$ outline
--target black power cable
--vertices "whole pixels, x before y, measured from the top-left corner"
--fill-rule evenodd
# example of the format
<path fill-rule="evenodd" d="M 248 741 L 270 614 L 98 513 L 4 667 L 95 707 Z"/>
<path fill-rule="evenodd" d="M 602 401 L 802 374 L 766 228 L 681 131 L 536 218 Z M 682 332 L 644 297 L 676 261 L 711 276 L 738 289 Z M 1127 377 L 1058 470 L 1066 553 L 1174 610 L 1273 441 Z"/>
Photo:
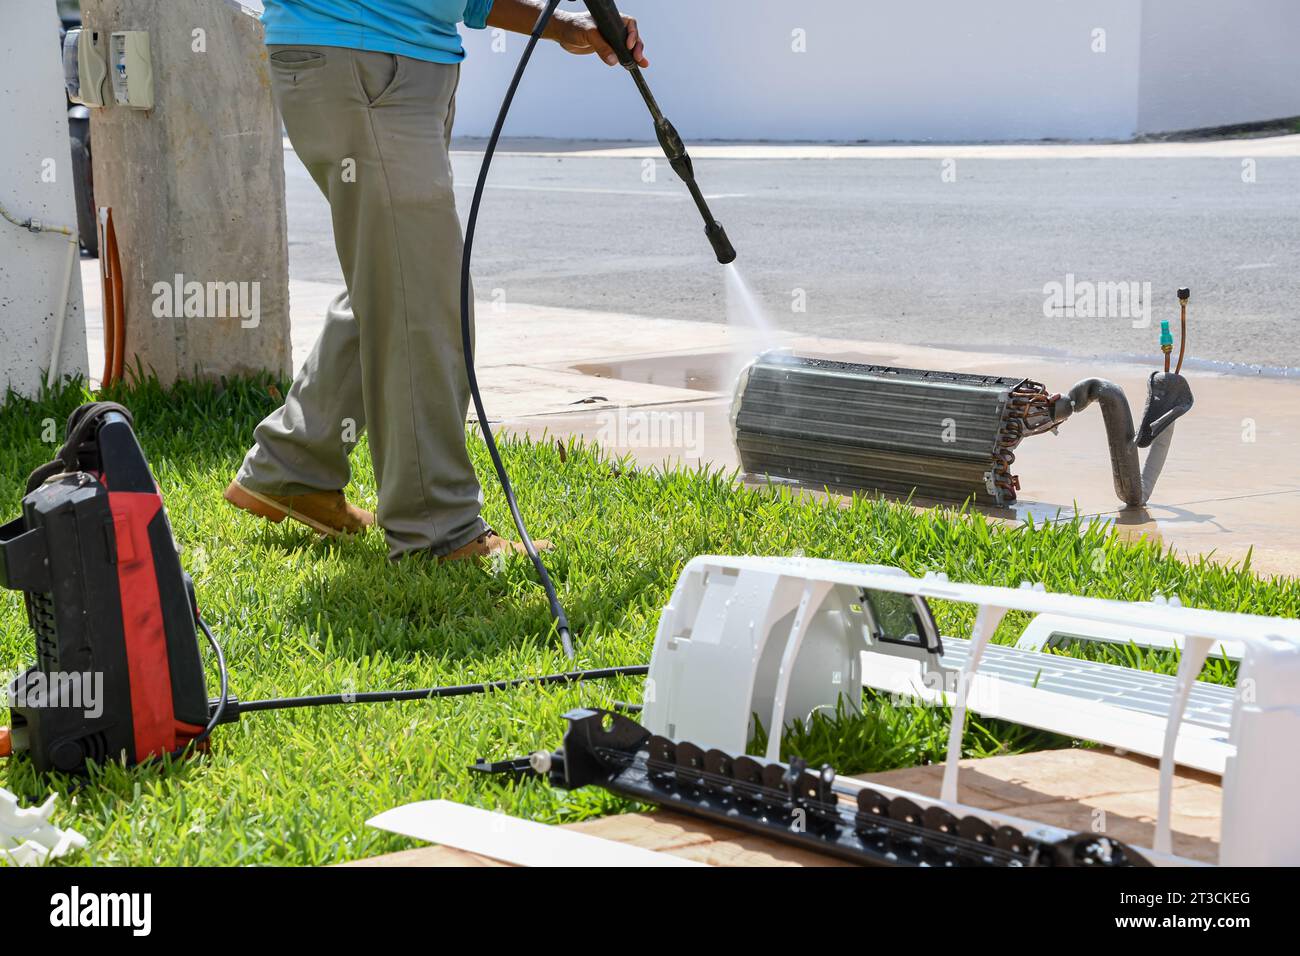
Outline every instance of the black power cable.
<path fill-rule="evenodd" d="M 209 702 L 210 716 L 205 728 L 198 734 L 171 752 L 170 758 L 174 760 L 182 757 L 189 751 L 204 744 L 218 725 L 238 718 L 238 712 L 231 710 L 232 706 L 237 706 L 235 698 L 229 693 L 229 676 L 228 667 L 222 647 L 207 624 L 197 613 L 195 619 L 211 648 L 215 657 L 220 681 L 220 695 L 215 702 Z"/>
<path fill-rule="evenodd" d="M 229 690 L 229 677 L 228 668 L 222 647 L 205 621 L 201 617 L 196 615 L 197 621 L 212 649 L 216 659 L 220 681 L 220 695 L 205 728 L 199 735 L 189 742 L 190 746 L 201 744 L 208 739 L 216 726 L 224 722 L 226 713 L 232 700 Z"/>
<path fill-rule="evenodd" d="M 233 705 L 238 714 L 296 708 L 356 704 L 401 702 L 474 695 L 512 689 L 527 685 L 573 684 L 585 681 L 631 676 L 643 676 L 648 673 L 648 666 L 637 665 L 571 672 L 482 683 L 400 691 L 385 691 L 350 694 L 339 694 L 238 702 Z"/>
<path fill-rule="evenodd" d="M 632 665 L 576 671 L 479 683 L 418 689 L 396 690 L 240 701 L 230 693 L 228 667 L 222 648 L 207 624 L 201 617 L 196 617 L 198 624 L 213 650 L 220 678 L 220 696 L 210 703 L 210 719 L 203 731 L 172 754 L 173 759 L 206 741 L 218 724 L 238 721 L 244 713 L 358 704 L 406 702 L 475 695 L 508 690 L 528 685 L 542 686 L 580 683 L 584 681 L 648 675 L 648 665 Z"/>

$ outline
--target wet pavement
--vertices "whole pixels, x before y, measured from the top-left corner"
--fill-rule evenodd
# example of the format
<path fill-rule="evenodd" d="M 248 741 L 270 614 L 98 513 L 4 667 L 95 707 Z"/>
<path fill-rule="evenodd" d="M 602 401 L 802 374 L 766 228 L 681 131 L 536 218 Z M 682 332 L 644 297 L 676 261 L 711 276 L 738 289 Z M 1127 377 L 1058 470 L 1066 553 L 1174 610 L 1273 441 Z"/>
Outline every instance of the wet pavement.
<path fill-rule="evenodd" d="M 1187 374 L 1196 396 L 1196 406 L 1177 424 L 1168 460 L 1148 507 L 1126 510 L 1115 495 L 1102 415 L 1096 406 L 1076 415 L 1053 433 L 1025 439 L 1017 449 L 1013 471 L 1022 479 L 1018 502 L 1008 508 L 984 508 L 991 516 L 1012 522 L 1069 520 L 1076 514 L 1113 524 L 1127 537 L 1147 536 L 1188 555 L 1212 554 L 1219 560 L 1237 562 L 1251 554 L 1252 567 L 1264 574 L 1300 574 L 1300 383 L 1194 371 Z M 527 413 L 511 400 L 488 397 L 488 410 L 511 430 L 539 437 L 576 435 L 601 444 L 610 455 L 629 455 L 641 466 L 704 465 L 738 470 L 730 417 L 734 376 L 765 342 L 715 326 L 695 325 L 703 334 L 696 350 L 637 352 L 646 338 L 684 344 L 686 323 L 602 315 L 598 324 L 612 331 L 627 326 L 623 339 L 630 351 L 594 360 L 547 362 L 548 356 L 537 356 L 549 374 L 580 372 L 574 392 L 600 396 L 561 412 Z M 1137 420 L 1145 400 L 1145 382 L 1153 366 L 1054 361 L 988 352 L 957 351 L 786 335 L 780 341 L 800 354 L 904 367 L 1015 376 L 1043 382 L 1051 392 L 1063 392 L 1083 377 L 1106 377 L 1124 388 Z M 508 378 L 507 366 L 493 365 L 491 345 L 481 354 L 500 382 Z M 718 348 L 721 331 L 740 339 L 732 347 Z M 491 338 L 508 334 L 499 328 Z"/>
<path fill-rule="evenodd" d="M 515 304 L 479 303 L 478 372 L 491 419 L 506 431 L 555 438 L 573 435 L 599 443 L 610 455 L 630 455 L 638 465 L 739 468 L 729 417 L 735 376 L 755 354 L 771 346 L 791 347 L 802 354 L 905 367 L 1025 377 L 1044 383 L 1051 392 L 1065 391 L 1079 379 L 1096 376 L 1113 380 L 1125 389 L 1136 419 L 1141 415 L 1146 378 L 1155 366 L 1016 355 L 995 351 L 955 350 L 739 329 L 717 324 Z M 1076 513 L 1114 524 L 1130 537 L 1148 536 L 1187 555 L 1213 554 L 1216 560 L 1239 562 L 1250 552 L 1252 567 L 1263 574 L 1300 574 L 1300 382 L 1193 370 L 1187 372 L 1197 403 L 1178 424 L 1169 458 L 1147 509 L 1123 509 L 1114 493 L 1102 417 L 1097 407 L 1079 413 L 1053 434 L 1024 439 L 1012 470 L 1021 478 L 1020 499 L 1010 508 L 984 509 L 994 517 L 1013 522 L 1067 520 Z M 306 356 L 335 287 L 329 283 L 292 282 L 295 366 Z M 86 284 L 93 369 L 103 363 L 94 284 Z"/>

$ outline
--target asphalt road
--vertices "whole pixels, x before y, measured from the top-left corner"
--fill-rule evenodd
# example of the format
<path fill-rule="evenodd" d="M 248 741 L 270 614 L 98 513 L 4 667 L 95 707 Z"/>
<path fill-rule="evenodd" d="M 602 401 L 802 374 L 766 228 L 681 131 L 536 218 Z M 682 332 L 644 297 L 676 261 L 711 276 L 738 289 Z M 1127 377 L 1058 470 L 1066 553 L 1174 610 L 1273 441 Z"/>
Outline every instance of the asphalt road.
<path fill-rule="evenodd" d="M 697 159 L 697 175 L 740 255 L 738 265 L 778 326 L 808 333 L 962 348 L 991 348 L 1109 358 L 1157 356 L 1159 319 L 1177 319 L 1176 287 L 1192 288 L 1190 356 L 1239 372 L 1300 370 L 1300 157 L 1261 159 L 1254 183 L 1243 183 L 1240 158 L 1188 158 L 960 159 L 951 182 L 938 159 Z M 662 162 L 655 183 L 644 183 L 642 159 L 500 154 L 485 201 L 474 259 L 478 296 L 503 295 L 508 301 L 714 322 L 726 319 L 724 283 L 685 191 Z M 286 155 L 292 277 L 341 282 L 324 202 L 294 155 Z M 1149 283 L 1151 326 L 1139 329 L 1143 308 L 1109 299 L 1105 286 L 1090 313 L 1082 283 Z M 1071 276 L 1083 315 L 1045 317 L 1046 286 Z M 460 151 L 452 158 L 464 215 L 480 156 Z"/>

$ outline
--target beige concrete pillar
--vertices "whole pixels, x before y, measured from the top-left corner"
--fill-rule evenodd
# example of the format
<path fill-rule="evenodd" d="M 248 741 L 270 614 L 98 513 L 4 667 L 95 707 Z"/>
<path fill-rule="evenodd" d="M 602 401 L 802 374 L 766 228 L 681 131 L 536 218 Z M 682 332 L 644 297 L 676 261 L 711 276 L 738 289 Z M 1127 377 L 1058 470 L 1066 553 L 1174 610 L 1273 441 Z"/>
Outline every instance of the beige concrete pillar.
<path fill-rule="evenodd" d="M 281 124 L 272 102 L 268 63 L 259 20 L 228 0 L 82 0 L 84 26 L 104 31 L 148 31 L 153 78 L 153 109 L 138 110 L 116 104 L 93 112 L 92 139 L 96 204 L 113 208 L 125 278 L 126 366 L 153 370 L 164 384 L 195 376 L 208 378 L 266 370 L 280 376 L 290 371 L 288 267 Z"/>

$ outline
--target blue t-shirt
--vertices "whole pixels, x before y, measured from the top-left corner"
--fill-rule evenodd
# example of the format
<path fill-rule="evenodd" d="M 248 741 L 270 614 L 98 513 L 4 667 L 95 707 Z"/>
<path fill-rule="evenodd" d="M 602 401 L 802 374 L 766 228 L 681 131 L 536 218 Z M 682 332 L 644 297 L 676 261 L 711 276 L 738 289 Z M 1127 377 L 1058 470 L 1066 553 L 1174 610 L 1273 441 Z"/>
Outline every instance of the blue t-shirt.
<path fill-rule="evenodd" d="M 470 28 L 483 29 L 494 0 L 266 0 L 262 18 L 265 28 L 265 40 L 268 45 L 307 45 L 341 47 L 397 54 L 438 63 L 458 63 L 466 56 L 456 25 L 462 21 Z"/>

